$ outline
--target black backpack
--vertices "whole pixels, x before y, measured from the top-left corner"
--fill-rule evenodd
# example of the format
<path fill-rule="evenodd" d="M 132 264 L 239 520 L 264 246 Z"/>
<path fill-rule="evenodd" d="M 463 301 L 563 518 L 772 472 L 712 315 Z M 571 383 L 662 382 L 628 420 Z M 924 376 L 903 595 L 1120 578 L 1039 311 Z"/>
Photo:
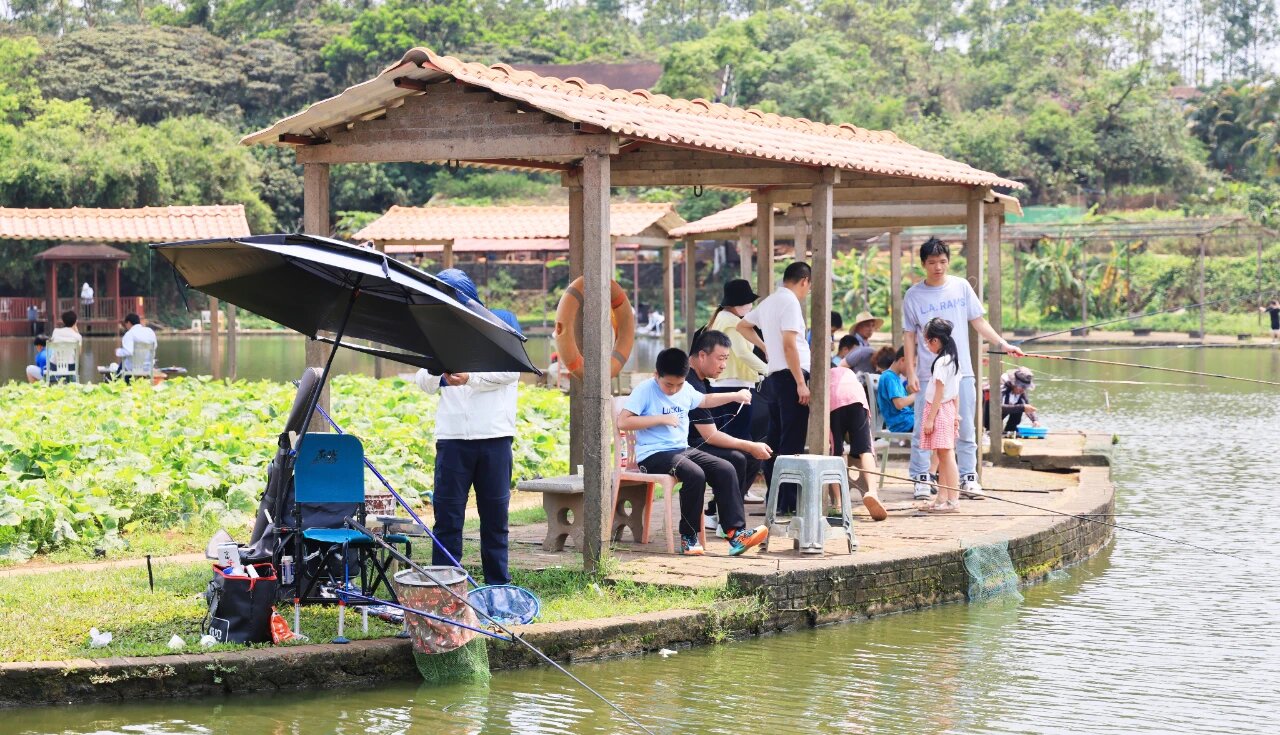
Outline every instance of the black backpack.
<path fill-rule="evenodd" d="M 230 574 L 230 568 L 214 565 L 214 578 L 209 583 L 205 594 L 210 609 L 202 630 L 222 643 L 263 643 L 272 641 L 270 626 L 272 613 L 279 585 L 274 567 L 268 563 L 252 565 L 259 577 Z"/>

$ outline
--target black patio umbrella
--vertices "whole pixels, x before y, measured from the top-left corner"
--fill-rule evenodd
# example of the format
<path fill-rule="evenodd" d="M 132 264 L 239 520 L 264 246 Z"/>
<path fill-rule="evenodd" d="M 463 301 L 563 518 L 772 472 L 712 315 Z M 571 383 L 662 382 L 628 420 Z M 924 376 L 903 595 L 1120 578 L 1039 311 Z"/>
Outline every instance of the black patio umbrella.
<path fill-rule="evenodd" d="M 150 246 L 170 263 L 190 287 L 260 315 L 315 339 L 424 368 L 435 372 L 508 371 L 537 372 L 524 349 L 524 338 L 479 304 L 457 293 L 450 285 L 425 272 L 399 262 L 375 250 L 327 238 L 293 233 L 155 244 Z M 374 347 L 343 341 L 343 337 L 373 341 Z"/>

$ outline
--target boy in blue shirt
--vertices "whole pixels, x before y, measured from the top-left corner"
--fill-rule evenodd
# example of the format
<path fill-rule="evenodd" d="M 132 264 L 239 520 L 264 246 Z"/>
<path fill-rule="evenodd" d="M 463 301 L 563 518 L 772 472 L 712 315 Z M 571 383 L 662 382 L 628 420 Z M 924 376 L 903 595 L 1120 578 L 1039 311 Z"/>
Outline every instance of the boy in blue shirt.
<path fill-rule="evenodd" d="M 42 381 L 47 370 L 47 361 L 48 355 L 46 351 L 47 339 L 42 336 L 37 336 L 34 341 L 36 352 L 34 364 L 26 366 L 26 376 L 29 383 L 33 383 Z"/>
<path fill-rule="evenodd" d="M 878 366 L 882 370 L 878 385 L 876 398 L 879 412 L 883 419 L 888 431 L 904 433 L 914 431 L 914 410 L 915 394 L 909 393 L 904 385 L 905 365 L 904 350 L 900 346 L 894 356 L 885 355 Z"/>
<path fill-rule="evenodd" d="M 618 419 L 618 430 L 635 432 L 637 461 L 643 472 L 658 474 L 671 474 L 680 480 L 680 522 L 681 554 L 695 556 L 705 554 L 699 540 L 700 517 L 706 486 L 710 480 L 720 519 L 729 541 L 731 555 L 739 555 L 768 538 L 768 530 L 763 526 L 746 530 L 745 511 L 736 473 L 730 462 L 688 445 L 690 410 L 715 408 L 732 402 L 751 403 L 751 393 L 746 389 L 729 393 L 702 394 L 685 382 L 690 367 L 688 356 L 679 348 L 670 348 L 658 353 L 654 377 L 638 385 L 627 399 Z"/>

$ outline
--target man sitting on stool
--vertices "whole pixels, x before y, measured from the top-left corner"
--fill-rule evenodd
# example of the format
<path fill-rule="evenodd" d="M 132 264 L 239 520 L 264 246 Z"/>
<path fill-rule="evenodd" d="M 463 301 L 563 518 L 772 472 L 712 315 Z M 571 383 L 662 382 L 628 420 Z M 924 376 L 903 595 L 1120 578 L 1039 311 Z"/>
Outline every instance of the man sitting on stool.
<path fill-rule="evenodd" d="M 690 413 L 691 428 L 688 439 L 689 446 L 700 449 L 708 454 L 728 461 L 733 467 L 737 477 L 739 493 L 744 501 L 761 468 L 762 462 L 773 454 L 767 444 L 734 437 L 721 430 L 745 404 L 738 404 L 736 408 L 726 405 L 716 409 L 695 408 Z M 703 395 L 713 392 L 707 381 L 718 378 L 725 369 L 730 356 L 732 342 L 727 334 L 715 330 L 706 330 L 699 336 L 689 361 L 690 366 L 685 382 Z M 726 537 L 718 522 L 715 496 L 708 502 L 705 518 L 705 528 L 716 530 L 718 537 Z"/>

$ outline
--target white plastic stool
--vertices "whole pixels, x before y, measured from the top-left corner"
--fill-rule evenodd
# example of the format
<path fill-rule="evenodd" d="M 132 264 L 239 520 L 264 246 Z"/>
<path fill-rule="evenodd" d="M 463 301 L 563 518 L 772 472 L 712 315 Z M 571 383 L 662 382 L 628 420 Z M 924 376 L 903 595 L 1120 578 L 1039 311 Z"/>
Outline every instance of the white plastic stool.
<path fill-rule="evenodd" d="M 840 490 L 843 530 L 848 542 L 849 553 L 853 553 L 857 543 L 852 526 L 850 493 L 847 467 L 842 457 L 819 455 L 780 456 L 776 459 L 769 491 L 765 522 L 771 533 L 776 512 L 780 486 L 784 484 L 799 484 L 796 515 L 788 523 L 787 536 L 793 540 L 793 548 L 798 548 L 802 554 L 823 554 L 829 525 L 823 510 L 823 492 L 826 486 L 832 484 L 839 485 Z M 764 550 L 768 549 L 769 540 L 765 539 Z"/>

